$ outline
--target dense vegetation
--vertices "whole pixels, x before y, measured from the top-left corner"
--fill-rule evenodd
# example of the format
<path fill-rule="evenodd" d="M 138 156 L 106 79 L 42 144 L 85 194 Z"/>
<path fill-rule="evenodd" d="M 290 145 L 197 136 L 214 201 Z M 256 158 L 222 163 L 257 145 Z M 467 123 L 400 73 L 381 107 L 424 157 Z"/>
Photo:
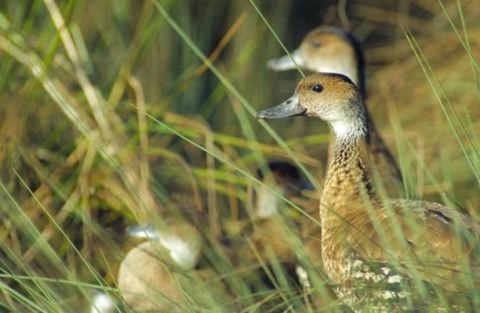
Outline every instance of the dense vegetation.
<path fill-rule="evenodd" d="M 240 240 L 251 206 L 251 190 L 258 185 L 254 172 L 268 159 L 294 160 L 319 187 L 326 167 L 326 147 L 330 137 L 326 126 L 314 120 L 300 119 L 267 123 L 254 120 L 255 111 L 280 102 L 290 95 L 301 73 L 273 73 L 264 67 L 268 59 L 285 54 L 282 45 L 293 51 L 306 31 L 322 23 L 348 27 L 364 44 L 368 76 L 368 104 L 380 130 L 401 165 L 408 197 L 439 201 L 458 208 L 480 220 L 479 102 L 480 98 L 480 8 L 476 1 L 400 1 L 388 4 L 383 1 L 349 1 L 346 6 L 321 1 L 249 1 L 181 0 L 131 1 L 42 0 L 0 2 L 0 203 L 0 311 L 47 312 L 84 310 L 93 288 L 117 296 L 115 277 L 118 264 L 132 243 L 124 234 L 127 225 L 154 220 L 163 224 L 167 216 L 180 215 L 196 225 L 209 243 L 206 259 L 229 284 L 236 305 L 246 311 L 301 311 L 304 297 L 293 290 L 298 287 L 278 266 L 264 267 L 268 282 L 244 278 L 249 266 L 233 265 L 222 243 Z"/>

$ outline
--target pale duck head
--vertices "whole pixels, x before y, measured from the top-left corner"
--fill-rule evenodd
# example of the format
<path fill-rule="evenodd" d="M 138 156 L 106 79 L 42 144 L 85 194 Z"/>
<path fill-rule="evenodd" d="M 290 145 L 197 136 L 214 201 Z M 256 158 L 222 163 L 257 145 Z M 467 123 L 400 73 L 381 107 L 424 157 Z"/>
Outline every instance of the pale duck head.
<path fill-rule="evenodd" d="M 203 238 L 196 228 L 185 222 L 176 220 L 168 225 L 159 229 L 152 223 L 143 224 L 131 226 L 127 228 L 127 233 L 134 238 L 144 238 L 150 240 L 157 241 L 168 253 L 168 259 L 184 270 L 189 270 L 195 267 L 201 256 L 203 245 Z"/>
<path fill-rule="evenodd" d="M 364 93 L 364 60 L 363 51 L 357 39 L 351 34 L 336 27 L 322 26 L 311 31 L 304 37 L 300 46 L 289 55 L 270 60 L 267 64 L 268 67 L 277 71 L 282 71 L 294 69 L 298 66 L 300 68 L 315 72 L 338 73 L 349 77 Z"/>

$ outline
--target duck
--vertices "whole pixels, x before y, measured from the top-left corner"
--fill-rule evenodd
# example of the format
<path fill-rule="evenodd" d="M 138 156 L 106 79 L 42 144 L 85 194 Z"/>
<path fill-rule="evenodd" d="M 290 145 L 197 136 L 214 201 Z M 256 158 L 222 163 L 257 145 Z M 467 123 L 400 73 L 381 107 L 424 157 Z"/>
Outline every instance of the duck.
<path fill-rule="evenodd" d="M 318 239 L 311 235 L 313 234 L 320 235 L 320 224 L 317 213 L 319 201 L 319 197 L 313 186 L 301 173 L 298 167 L 290 162 L 271 160 L 268 163 L 269 170 L 271 177 L 262 173 L 261 169 L 257 169 L 257 177 L 266 185 L 256 188 L 256 200 L 255 204 L 256 210 L 256 219 L 257 227 L 251 236 L 250 239 L 259 253 L 260 257 L 267 258 L 266 247 L 269 247 L 282 262 L 295 262 L 296 258 L 295 250 L 288 238 L 289 235 L 279 231 L 280 226 L 285 224 L 280 222 L 277 218 L 281 213 L 293 220 L 293 232 L 298 235 L 304 246 L 308 246 Z M 288 198 L 291 202 L 300 207 L 309 218 L 304 218 L 303 214 L 294 209 L 284 205 L 282 200 L 276 195 L 271 192 L 268 188 L 276 190 L 278 194 Z M 283 234 L 285 236 L 277 236 L 273 239 L 268 235 L 272 233 Z M 312 261 L 314 257 L 312 254 Z"/>
<path fill-rule="evenodd" d="M 281 160 L 271 160 L 267 162 L 268 167 L 268 171 L 264 172 L 260 168 L 256 170 L 256 177 L 265 184 L 255 187 L 254 202 L 253 231 L 247 235 L 247 240 L 251 243 L 246 245 L 241 249 L 242 255 L 247 256 L 247 262 L 262 261 L 270 261 L 273 256 L 279 261 L 285 264 L 292 264 L 296 258 L 293 247 L 296 243 L 291 240 L 293 234 L 299 234 L 295 222 L 298 218 L 297 211 L 290 209 L 276 194 L 272 193 L 270 189 L 275 190 L 279 194 L 290 199 L 294 197 L 301 198 L 304 191 L 313 190 L 313 186 L 300 172 L 298 168 L 289 162 Z M 273 233 L 277 234 L 274 239 L 270 235 Z M 247 253 L 253 249 L 255 253 Z"/>
<path fill-rule="evenodd" d="M 366 85 L 365 62 L 362 46 L 357 38 L 351 33 L 345 31 L 340 28 L 331 26 L 321 26 L 312 30 L 305 35 L 299 47 L 290 54 L 285 56 L 268 61 L 267 66 L 271 69 L 277 71 L 282 71 L 294 69 L 298 67 L 314 72 L 326 72 L 342 74 L 350 78 L 353 83 L 357 85 L 363 97 L 366 98 Z M 367 121 L 370 131 L 367 143 L 377 171 L 382 178 L 382 182 L 388 195 L 393 196 L 399 196 L 403 194 L 404 186 L 401 171 L 387 145 L 378 131 L 376 125 L 367 109 L 366 114 Z M 329 151 L 329 159 L 331 159 L 332 151 Z"/>
<path fill-rule="evenodd" d="M 473 311 L 479 311 L 478 298 L 474 296 L 480 285 L 479 269 L 480 235 L 480 225 L 469 216 L 442 204 L 418 200 L 381 198 L 372 182 L 372 169 L 368 139 L 370 132 L 367 114 L 361 91 L 355 83 L 345 75 L 334 73 L 316 73 L 301 79 L 296 87 L 294 95 L 281 104 L 257 113 L 257 119 L 274 119 L 298 116 L 305 116 L 318 118 L 329 124 L 335 136 L 330 146 L 333 153 L 328 169 L 320 202 L 321 244 L 320 250 L 323 267 L 338 297 L 355 312 L 369 312 L 456 311 L 467 310 L 476 305 Z"/>
<path fill-rule="evenodd" d="M 205 243 L 199 231 L 190 223 L 176 220 L 169 225 L 158 230 L 153 223 L 132 226 L 126 230 L 132 237 L 148 239 L 130 250 L 121 262 L 117 277 L 117 281 L 120 294 L 126 306 L 135 312 L 183 312 L 190 310 L 194 311 L 201 309 L 211 312 L 230 312 L 232 300 L 227 287 L 218 277 L 217 273 L 211 267 L 197 268 Z"/>

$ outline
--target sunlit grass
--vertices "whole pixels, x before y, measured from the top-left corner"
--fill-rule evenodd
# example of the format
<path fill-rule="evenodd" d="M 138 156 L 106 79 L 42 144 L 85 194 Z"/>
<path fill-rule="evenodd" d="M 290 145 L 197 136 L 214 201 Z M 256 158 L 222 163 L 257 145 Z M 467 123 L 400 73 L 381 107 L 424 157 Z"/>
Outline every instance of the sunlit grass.
<path fill-rule="evenodd" d="M 330 295 L 324 273 L 308 262 L 299 237 L 289 218 L 284 216 L 286 229 L 316 288 L 303 291 L 271 253 L 264 257 L 243 234 L 255 221 L 250 220 L 252 190 L 263 184 L 255 175 L 256 168 L 266 169 L 266 159 L 279 158 L 293 161 L 317 188 L 321 190 L 329 135 L 319 122 L 299 120 L 269 123 L 253 119 L 257 110 L 284 100 L 294 89 L 295 81 L 302 75 L 269 73 L 264 62 L 293 48 L 303 33 L 294 34 L 295 21 L 287 21 L 289 12 L 295 8 L 294 0 L 269 6 L 260 1 L 201 1 L 206 14 L 198 14 L 198 7 L 185 1 L 122 1 L 118 3 L 44 0 L 28 3 L 9 1 L 0 5 L 0 47 L 2 63 L 0 70 L 0 198 L 2 202 L 0 297 L 0 311 L 37 312 L 76 312 L 88 309 L 95 289 L 119 298 L 115 278 L 119 261 L 134 243 L 123 234 L 126 225 L 153 220 L 161 224 L 172 211 L 195 223 L 209 244 L 205 262 L 211 265 L 233 294 L 227 301 L 241 312 L 304 312 L 344 310 Z M 373 7 L 358 3 L 352 4 L 352 27 L 365 42 L 369 73 L 369 105 L 385 138 L 402 166 L 408 197 L 440 201 L 463 209 L 478 218 L 480 170 L 478 109 L 480 86 L 478 58 L 480 12 L 475 5 L 458 2 L 434 4 L 419 2 L 412 15 L 400 8 Z M 221 241 L 228 233 L 234 245 L 249 246 L 256 264 L 234 260 Z M 297 203 L 268 187 L 272 193 L 300 213 L 296 219 L 317 219 Z M 188 311 L 195 312 L 196 306 L 182 303 Z M 218 309 L 214 293 L 209 305 Z M 397 228 L 398 241 L 405 240 Z"/>

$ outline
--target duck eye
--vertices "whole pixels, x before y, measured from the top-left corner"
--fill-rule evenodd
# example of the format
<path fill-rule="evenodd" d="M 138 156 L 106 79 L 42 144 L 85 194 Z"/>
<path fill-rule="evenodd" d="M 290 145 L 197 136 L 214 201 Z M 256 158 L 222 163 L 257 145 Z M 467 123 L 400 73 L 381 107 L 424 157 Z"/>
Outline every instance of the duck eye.
<path fill-rule="evenodd" d="M 315 40 L 311 41 L 311 43 L 312 47 L 317 48 L 319 48 L 321 46 L 321 42 L 317 40 Z"/>
<path fill-rule="evenodd" d="M 311 89 L 313 91 L 319 93 L 323 91 L 324 87 L 320 84 L 318 84 L 314 85 Z"/>

